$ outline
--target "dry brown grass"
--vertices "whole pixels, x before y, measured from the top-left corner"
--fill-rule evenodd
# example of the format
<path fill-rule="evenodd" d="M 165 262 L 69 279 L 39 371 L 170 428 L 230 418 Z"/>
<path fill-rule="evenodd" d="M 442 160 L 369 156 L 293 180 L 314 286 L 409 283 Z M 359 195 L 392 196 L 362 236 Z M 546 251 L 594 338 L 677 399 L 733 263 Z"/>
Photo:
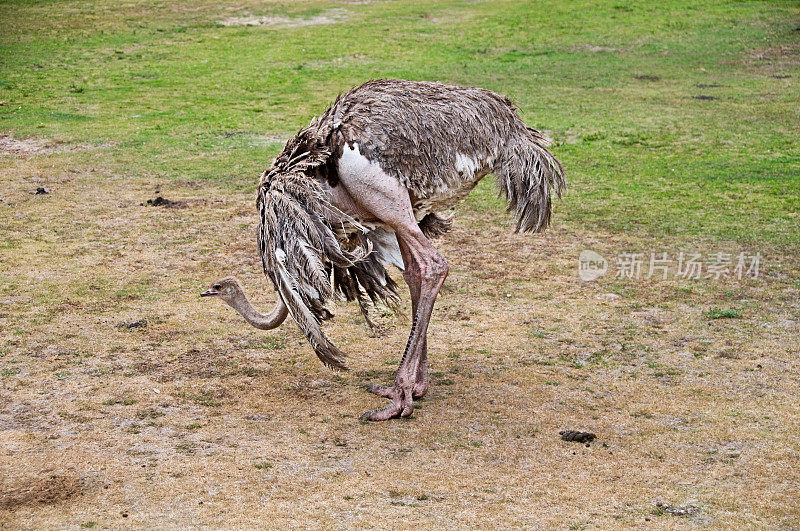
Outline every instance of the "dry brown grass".
<path fill-rule="evenodd" d="M 28 157 L 5 156 L 1 201 L 3 233 L 0 251 L 0 369 L 0 525 L 11 528 L 73 527 L 92 521 L 103 527 L 270 526 L 351 527 L 554 526 L 575 528 L 648 525 L 679 527 L 797 526 L 799 494 L 798 315 L 797 256 L 771 256 L 761 281 L 720 283 L 701 281 L 685 292 L 676 281 L 580 284 L 576 274 L 576 255 L 587 246 L 604 252 L 651 248 L 653 241 L 558 224 L 545 236 L 513 235 L 506 217 L 461 208 L 454 232 L 439 243 L 453 270 L 438 303 L 429 337 L 434 386 L 410 420 L 362 425 L 357 415 L 382 401 L 363 390 L 369 382 L 389 383 L 406 339 L 408 321 L 392 319 L 383 338 L 371 337 L 355 307 L 342 307 L 328 332 L 350 356 L 351 373 L 333 373 L 321 367 L 291 322 L 268 334 L 249 328 L 226 306 L 197 297 L 206 284 L 225 274 L 239 275 L 260 307 L 272 301 L 256 257 L 254 199 L 249 193 L 237 194 L 200 181 L 163 185 L 156 179 L 134 179 L 89 167 L 70 169 L 67 153 Z M 726 303 L 743 309 L 743 319 L 708 320 L 702 311 Z M 594 431 L 599 438 L 589 447 L 559 440 L 564 428 Z M 141 206 L 158 190 L 182 208 Z M 656 504 L 696 506 L 690 516 L 673 516 Z M 29 191 L 45 184 L 52 193 L 34 196 Z M 621 298 L 601 297 L 613 289 Z"/>

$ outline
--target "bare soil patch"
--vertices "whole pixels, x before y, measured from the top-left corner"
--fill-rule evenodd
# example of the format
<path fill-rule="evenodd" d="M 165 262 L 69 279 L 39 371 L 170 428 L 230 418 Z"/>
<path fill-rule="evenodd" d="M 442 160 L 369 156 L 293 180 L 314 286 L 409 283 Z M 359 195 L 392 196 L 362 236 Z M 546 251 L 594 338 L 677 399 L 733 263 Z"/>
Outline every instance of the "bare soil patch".
<path fill-rule="evenodd" d="M 747 60 L 777 62 L 781 62 L 790 65 L 796 65 L 800 64 L 800 42 L 796 43 L 786 44 L 752 51 L 746 55 Z"/>
<path fill-rule="evenodd" d="M 741 61 L 748 67 L 768 73 L 773 77 L 777 79 L 786 79 L 792 76 L 788 73 L 795 70 L 800 63 L 800 42 L 793 43 L 753 50 L 745 54 Z"/>
<path fill-rule="evenodd" d="M 258 146 L 265 146 L 273 144 L 277 144 L 284 145 L 288 141 L 289 137 L 287 134 L 286 136 L 280 135 L 271 135 L 257 135 L 250 138 L 251 145 Z"/>
<path fill-rule="evenodd" d="M 343 9 L 330 9 L 318 15 L 308 18 L 281 16 L 233 16 L 220 21 L 220 24 L 224 26 L 262 26 L 276 28 L 290 28 L 308 26 L 332 24 L 343 22 L 350 19 L 351 13 Z"/>
<path fill-rule="evenodd" d="M 112 143 L 108 143 L 99 145 L 81 144 L 69 144 L 65 142 L 33 137 L 22 139 L 16 139 L 12 135 L 0 134 L 0 156 L 29 156 L 61 152 L 76 151 L 101 148 L 113 145 Z"/>

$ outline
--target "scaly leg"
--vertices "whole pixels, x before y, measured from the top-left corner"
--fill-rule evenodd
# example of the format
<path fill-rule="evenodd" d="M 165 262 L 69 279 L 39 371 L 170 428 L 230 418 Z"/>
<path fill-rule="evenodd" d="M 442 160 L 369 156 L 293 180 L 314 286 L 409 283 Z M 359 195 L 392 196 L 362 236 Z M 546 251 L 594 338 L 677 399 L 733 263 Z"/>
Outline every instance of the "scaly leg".
<path fill-rule="evenodd" d="M 420 396 L 427 390 L 427 368 L 426 335 L 429 321 L 437 294 L 448 272 L 447 263 L 422 233 L 415 218 L 408 190 L 395 178 L 385 173 L 377 163 L 371 162 L 347 146 L 339 163 L 340 182 L 344 187 L 358 210 L 369 213 L 393 229 L 400 245 L 405 268 L 403 275 L 411 292 L 413 311 L 412 329 L 392 388 L 376 387 L 372 389 L 375 393 L 390 399 L 391 403 L 382 409 L 366 412 L 361 419 L 384 420 L 398 416 L 409 416 L 413 411 L 413 397 L 415 389 Z"/>
<path fill-rule="evenodd" d="M 423 360 L 426 344 L 426 336 L 428 324 L 438 292 L 447 274 L 447 263 L 414 224 L 411 230 L 407 227 L 395 227 L 398 238 L 402 238 L 410 253 L 408 259 L 404 256 L 405 268 L 404 277 L 412 293 L 419 291 L 419 297 L 413 319 L 411 331 L 406 348 L 395 378 L 394 387 L 390 389 L 382 389 L 379 394 L 393 401 L 384 408 L 367 412 L 361 418 L 367 420 L 386 420 L 397 416 L 406 417 L 413 413 L 413 393 L 417 386 L 419 374 L 427 376 L 427 369 L 424 365 L 428 360 Z M 426 381 L 419 381 L 422 390 L 427 390 Z M 414 234 L 414 229 L 420 234 Z"/>
<path fill-rule="evenodd" d="M 413 399 L 422 398 L 426 393 L 429 386 L 429 371 L 427 355 L 427 338 L 424 337 L 415 382 L 412 394 Z M 370 385 L 367 390 L 382 397 L 391 399 L 394 393 L 394 388 L 389 386 L 377 385 Z M 417 315 L 417 308 L 420 296 L 419 285 L 409 285 L 412 305 L 412 319 Z M 399 243 L 405 264 L 410 262 L 410 252 L 404 243 Z"/>
<path fill-rule="evenodd" d="M 411 395 L 415 399 L 423 397 L 426 393 L 429 385 L 429 371 L 427 355 L 427 337 L 425 334 L 422 340 L 421 351 L 416 375 L 414 388 Z M 411 289 L 412 307 L 412 319 L 416 316 L 421 294 L 419 289 Z M 407 248 L 406 252 L 409 256 L 410 262 L 410 252 Z M 401 253 L 405 246 L 404 243 L 401 247 Z"/>

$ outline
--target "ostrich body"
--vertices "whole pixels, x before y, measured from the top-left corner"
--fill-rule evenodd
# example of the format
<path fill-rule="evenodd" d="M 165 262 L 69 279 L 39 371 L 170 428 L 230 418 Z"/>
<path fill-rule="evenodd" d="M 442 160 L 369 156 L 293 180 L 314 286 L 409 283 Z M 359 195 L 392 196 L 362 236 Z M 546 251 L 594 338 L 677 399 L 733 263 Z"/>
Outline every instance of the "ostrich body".
<path fill-rule="evenodd" d="M 320 324 L 333 315 L 325 305 L 338 298 L 358 301 L 366 317 L 370 302 L 398 303 L 397 286 L 384 269 L 390 264 L 399 268 L 410 291 L 413 316 L 411 331 L 393 386 L 371 386 L 369 390 L 392 401 L 386 407 L 364 413 L 363 419 L 376 420 L 412 415 L 414 399 L 424 396 L 429 386 L 426 334 L 435 299 L 448 271 L 448 264 L 427 238 L 449 231 L 451 219 L 438 216 L 464 198 L 486 174 L 495 173 L 501 190 L 517 220 L 517 230 L 539 232 L 549 226 L 552 191 L 560 195 L 565 183 L 560 163 L 547 151 L 545 137 L 522 122 L 508 99 L 485 89 L 456 87 L 438 83 L 391 80 L 370 81 L 341 95 L 330 108 L 290 140 L 260 180 L 257 203 L 261 221 L 258 238 L 263 267 L 280 294 L 276 306 L 267 316 L 251 307 L 237 281 L 231 278 L 221 280 L 201 295 L 218 296 L 238 311 L 251 325 L 264 329 L 275 328 L 290 314 L 309 340 L 319 358 L 328 366 L 344 369 L 343 354 L 325 337 Z"/>

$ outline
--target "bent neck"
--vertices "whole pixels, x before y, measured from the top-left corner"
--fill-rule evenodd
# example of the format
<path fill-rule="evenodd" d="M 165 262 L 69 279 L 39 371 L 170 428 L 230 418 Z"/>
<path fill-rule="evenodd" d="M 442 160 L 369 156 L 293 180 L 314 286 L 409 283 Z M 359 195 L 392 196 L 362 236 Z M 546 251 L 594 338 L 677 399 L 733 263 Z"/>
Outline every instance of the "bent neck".
<path fill-rule="evenodd" d="M 266 330 L 273 329 L 280 325 L 287 317 L 288 311 L 280 296 L 275 307 L 269 314 L 263 314 L 253 307 L 245 295 L 241 293 L 241 296 L 237 297 L 230 305 L 251 325 L 259 329 Z"/>

